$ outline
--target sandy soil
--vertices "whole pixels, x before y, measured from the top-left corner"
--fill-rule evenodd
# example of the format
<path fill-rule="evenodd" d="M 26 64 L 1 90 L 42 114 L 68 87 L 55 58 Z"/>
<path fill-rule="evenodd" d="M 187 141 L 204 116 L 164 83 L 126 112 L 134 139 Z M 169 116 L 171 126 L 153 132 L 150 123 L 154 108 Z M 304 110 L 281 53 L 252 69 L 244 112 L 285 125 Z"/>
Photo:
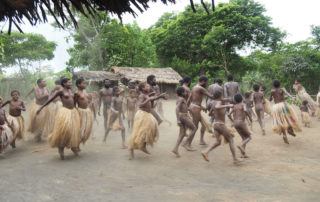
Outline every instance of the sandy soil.
<path fill-rule="evenodd" d="M 121 149 L 121 133 L 111 132 L 106 144 L 102 144 L 103 132 L 102 118 L 99 116 L 99 124 L 95 124 L 94 134 L 96 138 L 87 142 L 83 147 L 79 157 L 74 157 L 70 150 L 65 150 L 66 159 L 63 161 L 59 159 L 57 149 L 50 148 L 45 140 L 39 144 L 35 143 L 32 136 L 28 135 L 28 140 L 17 143 L 17 149 L 13 150 L 9 148 L 3 157 L 0 157 L 0 201 L 141 201 L 318 201 L 320 194 L 320 163 L 319 159 L 320 153 L 319 123 L 315 118 L 311 128 L 304 128 L 303 133 L 298 133 L 297 138 L 289 137 L 290 145 L 284 144 L 281 137 L 271 132 L 271 120 L 267 117 L 267 136 L 262 136 L 257 122 L 254 123 L 254 129 L 253 140 L 247 145 L 247 152 L 250 158 L 238 166 L 233 164 L 228 145 L 223 145 L 209 154 L 210 162 L 205 162 L 199 152 L 206 147 L 199 146 L 199 133 L 196 137 L 193 144 L 197 151 L 189 153 L 180 147 L 181 158 L 177 158 L 170 152 L 175 144 L 178 133 L 175 117 L 175 101 L 169 101 L 164 104 L 167 119 L 173 122 L 172 127 L 165 123 L 160 126 L 160 139 L 154 148 L 150 149 L 152 155 L 148 156 L 137 150 L 135 159 L 130 162 L 128 151 Z M 207 133 L 206 142 L 211 143 L 215 140 Z M 241 141 L 238 135 L 235 139 L 236 145 Z M 131 136 L 129 131 L 127 137 Z"/>

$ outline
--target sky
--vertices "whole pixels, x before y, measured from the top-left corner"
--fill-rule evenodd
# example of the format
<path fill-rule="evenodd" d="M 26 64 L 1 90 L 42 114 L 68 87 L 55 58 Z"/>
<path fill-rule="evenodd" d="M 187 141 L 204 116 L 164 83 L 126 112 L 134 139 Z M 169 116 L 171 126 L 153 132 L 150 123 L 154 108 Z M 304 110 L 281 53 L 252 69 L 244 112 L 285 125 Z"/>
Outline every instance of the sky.
<path fill-rule="evenodd" d="M 265 14 L 266 15 L 272 18 L 273 26 L 280 28 L 282 31 L 286 31 L 288 36 L 285 41 L 292 43 L 302 40 L 305 40 L 311 37 L 310 28 L 311 25 L 320 25 L 320 12 L 318 11 L 320 7 L 320 1 L 316 0 L 255 0 L 262 4 L 267 10 Z M 38 33 L 44 35 L 48 40 L 56 42 L 58 46 L 55 51 L 55 56 L 53 60 L 45 62 L 43 65 L 50 65 L 57 72 L 63 70 L 66 66 L 65 64 L 69 58 L 67 51 L 68 48 L 72 47 L 72 42 L 67 43 L 65 39 L 69 34 L 67 31 L 53 28 L 48 22 L 47 24 L 43 24 L 33 27 L 27 24 L 21 26 L 21 27 L 25 33 Z M 188 6 L 190 2 L 189 0 L 176 0 L 177 4 L 164 5 L 158 0 L 158 3 L 150 3 L 150 8 L 146 11 L 142 13 L 137 12 L 139 17 L 134 18 L 132 15 L 128 14 L 123 15 L 123 24 L 136 22 L 142 28 L 147 28 L 154 24 L 163 13 L 168 12 L 182 12 L 186 6 Z M 0 23 L 0 28 L 3 28 L 3 31 L 6 31 L 6 27 L 4 23 Z M 227 0 L 216 0 L 216 5 L 221 2 L 230 2 Z M 194 3 L 200 3 L 200 0 L 194 0 Z M 8 74 L 16 70 L 12 69 L 8 72 Z"/>

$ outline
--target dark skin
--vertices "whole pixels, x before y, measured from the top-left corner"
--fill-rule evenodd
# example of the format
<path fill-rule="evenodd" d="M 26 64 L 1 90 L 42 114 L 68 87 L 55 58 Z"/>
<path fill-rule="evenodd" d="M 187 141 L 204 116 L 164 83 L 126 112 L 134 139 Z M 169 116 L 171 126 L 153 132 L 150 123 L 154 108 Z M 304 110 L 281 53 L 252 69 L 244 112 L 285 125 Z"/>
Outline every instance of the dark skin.
<path fill-rule="evenodd" d="M 264 108 L 265 98 L 263 93 L 259 92 L 259 90 L 258 90 L 254 92 L 252 96 L 253 100 L 253 101 L 255 104 L 255 111 L 257 115 L 258 121 L 262 130 L 263 135 L 265 135 L 264 120 Z"/>
<path fill-rule="evenodd" d="M 82 82 L 78 85 L 77 86 L 78 90 L 75 92 L 74 97 L 74 101 L 76 105 L 80 108 L 84 109 L 88 109 L 87 108 L 89 104 L 89 98 L 88 94 L 85 89 L 86 87 L 86 82 L 84 81 Z"/>
<path fill-rule="evenodd" d="M 2 106 L 3 107 L 9 104 L 9 114 L 12 116 L 17 117 L 21 116 L 21 111 L 26 111 L 26 109 L 23 101 L 19 100 L 19 94 L 18 92 L 14 92 L 12 95 L 12 99 L 5 102 Z"/>
<path fill-rule="evenodd" d="M 129 115 L 129 112 L 133 114 L 134 114 L 135 110 L 136 112 L 137 107 L 137 103 L 138 99 L 137 100 L 135 91 L 131 91 L 133 92 L 130 92 L 130 96 L 127 99 L 127 111 Z M 128 118 L 128 127 L 131 128 L 133 127 L 134 121 L 135 120 L 129 120 Z"/>
<path fill-rule="evenodd" d="M 275 104 L 282 103 L 280 102 L 285 102 L 285 98 L 284 95 L 286 95 L 291 98 L 293 98 L 292 95 L 287 92 L 285 88 L 275 87 L 275 88 L 271 90 L 270 96 L 269 100 L 271 101 L 274 100 Z M 283 139 L 286 144 L 289 144 L 287 137 L 286 132 L 287 131 L 283 130 L 282 129 Z M 288 133 L 293 136 L 296 136 L 294 132 L 292 127 L 289 127 L 287 130 Z"/>
<path fill-rule="evenodd" d="M 150 93 L 150 85 L 146 84 L 140 91 L 141 93 L 139 96 L 138 101 L 138 105 L 139 109 L 145 111 L 149 113 L 151 113 L 151 102 L 156 100 L 159 99 L 164 98 L 166 94 L 164 93 L 157 96 L 156 97 L 154 92 Z M 134 158 L 134 149 L 131 148 L 129 149 L 130 153 L 130 160 Z M 146 142 L 141 150 L 147 154 L 150 154 L 146 147 Z"/>
<path fill-rule="evenodd" d="M 221 145 L 222 140 L 221 136 L 222 136 L 228 141 L 231 153 L 232 153 L 234 163 L 238 163 L 242 161 L 236 157 L 235 149 L 233 139 L 231 132 L 225 125 L 225 119 L 226 109 L 228 108 L 232 108 L 233 106 L 232 104 L 224 105 L 223 104 L 223 96 L 220 96 L 222 97 L 216 99 L 212 106 L 211 112 L 212 110 L 215 115 L 216 121 L 214 125 L 214 129 L 216 134 L 216 142 L 211 145 L 205 150 L 201 152 L 201 153 L 203 157 L 206 161 L 209 161 L 208 155 L 210 151 Z"/>
<path fill-rule="evenodd" d="M 191 94 L 187 102 L 187 103 L 189 107 L 190 103 L 192 104 L 189 109 L 193 119 L 193 121 L 197 129 L 198 129 L 199 123 L 201 120 L 201 110 L 207 111 L 206 110 L 206 108 L 201 106 L 203 96 L 206 96 L 213 99 L 213 96 L 210 94 L 208 92 L 204 87 L 207 85 L 207 81 L 201 81 L 192 89 Z M 204 137 L 205 129 L 202 125 L 200 132 L 200 145 L 206 145 L 206 142 L 204 141 Z M 188 136 L 188 138 L 184 144 L 184 147 L 187 143 L 188 148 L 192 150 L 191 145 L 194 136 Z"/>
<path fill-rule="evenodd" d="M 60 97 L 63 107 L 64 107 L 71 110 L 75 108 L 75 105 L 74 94 L 72 91 L 72 84 L 70 80 L 66 81 L 68 82 L 63 83 L 63 89 L 58 91 L 47 101 L 37 110 L 37 116 L 41 111 L 41 110 L 52 102 L 58 97 Z M 59 150 L 60 158 L 63 159 L 64 159 L 64 147 L 60 147 L 58 148 Z M 71 148 L 71 149 L 77 157 L 78 153 L 78 148 Z"/>
<path fill-rule="evenodd" d="M 160 94 L 160 90 L 157 84 L 156 83 L 156 78 L 153 79 L 153 80 L 148 83 L 150 87 L 150 93 L 154 93 L 155 97 L 156 96 Z M 151 105 L 152 107 L 150 112 L 156 119 L 159 125 L 163 122 L 163 121 L 159 115 L 154 109 L 155 105 L 154 107 L 154 101 L 151 101 Z M 161 98 L 165 99 L 166 97 L 164 96 Z"/>
<path fill-rule="evenodd" d="M 104 82 L 105 88 L 101 90 L 100 89 L 99 96 L 99 105 L 98 114 L 101 115 L 100 110 L 101 105 L 103 102 L 104 121 L 104 123 L 105 133 L 108 129 L 108 115 L 109 117 L 108 111 L 109 107 L 110 109 L 112 97 L 113 95 L 113 91 L 111 87 L 110 89 L 111 84 L 110 80 L 105 80 L 105 84 Z"/>
<path fill-rule="evenodd" d="M 33 89 L 34 95 L 35 93 L 36 104 L 38 105 L 42 105 L 48 101 L 50 95 L 50 91 L 46 88 L 46 84 L 45 80 L 42 80 L 38 85 L 38 86 Z"/>
<path fill-rule="evenodd" d="M 229 99 L 230 103 L 231 102 L 233 101 L 233 97 L 237 94 L 241 94 L 241 92 L 239 84 L 237 82 L 229 81 L 224 84 L 224 96 Z"/>
<path fill-rule="evenodd" d="M 116 89 L 118 90 L 114 91 L 114 96 L 112 97 L 111 104 L 111 108 L 110 108 L 112 112 L 110 118 L 110 125 L 111 127 L 118 117 L 119 118 L 122 129 L 121 128 L 122 142 L 122 148 L 125 149 L 128 147 L 125 144 L 125 130 L 123 122 L 123 118 L 125 117 L 124 112 L 122 108 L 123 104 L 123 97 L 120 96 L 120 89 Z M 106 132 L 103 141 L 106 142 L 106 139 L 109 133 L 112 129 L 113 128 L 109 127 Z"/>
<path fill-rule="evenodd" d="M 309 109 L 307 104 L 302 103 L 302 105 L 300 107 L 301 112 L 304 112 L 309 113 Z M 305 123 L 305 127 L 310 127 L 310 123 Z"/>
<path fill-rule="evenodd" d="M 240 146 L 238 146 L 238 148 L 240 151 L 242 155 L 242 158 L 248 158 L 245 151 L 246 145 L 251 139 L 251 135 L 249 131 L 245 122 L 247 116 L 252 123 L 252 119 L 249 114 L 246 108 L 246 106 L 245 104 L 240 102 L 240 103 L 235 104 L 233 108 L 229 113 L 228 115 L 229 117 L 233 122 L 235 128 L 240 135 L 242 139 L 242 142 Z M 232 117 L 233 114 L 233 119 Z"/>
<path fill-rule="evenodd" d="M 188 113 L 188 106 L 186 101 L 185 98 L 188 92 L 185 90 L 181 96 L 179 96 L 179 97 L 176 104 L 176 111 L 177 123 L 180 129 L 179 135 L 175 146 L 173 150 L 171 151 L 178 157 L 180 157 L 180 155 L 178 151 L 179 146 L 186 135 L 186 131 L 187 129 L 191 129 L 190 135 L 194 136 L 195 132 L 196 134 L 197 129 L 194 124 L 193 121 L 189 118 Z"/>

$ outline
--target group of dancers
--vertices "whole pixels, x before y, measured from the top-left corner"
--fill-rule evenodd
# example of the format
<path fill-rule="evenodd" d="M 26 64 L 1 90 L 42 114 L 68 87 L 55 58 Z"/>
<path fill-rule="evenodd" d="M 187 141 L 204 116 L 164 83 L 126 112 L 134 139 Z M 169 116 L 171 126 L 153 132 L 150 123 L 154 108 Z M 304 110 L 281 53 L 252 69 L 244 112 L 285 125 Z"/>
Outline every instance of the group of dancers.
<path fill-rule="evenodd" d="M 31 90 L 27 96 L 34 92 L 35 98 L 30 107 L 30 116 L 27 131 L 34 134 L 36 141 L 41 141 L 41 137 L 48 137 L 49 146 L 58 148 L 60 158 L 64 160 L 64 149 L 69 147 L 76 156 L 81 151 L 80 144 L 85 144 L 91 134 L 96 114 L 101 115 L 101 104 L 103 108 L 104 126 L 105 132 L 103 140 L 105 143 L 111 130 L 121 131 L 122 143 L 122 148 L 129 149 L 130 159 L 134 159 L 134 150 L 138 149 L 148 154 L 147 145 L 153 146 L 159 137 L 159 126 L 164 120 L 163 111 L 161 99 L 167 99 L 168 95 L 161 92 L 154 75 L 149 75 L 145 81 L 138 84 L 134 81 L 129 81 L 126 87 L 122 88 L 117 84 L 112 86 L 110 80 L 104 79 L 104 88 L 98 93 L 86 93 L 86 80 L 82 79 L 75 80 L 77 91 L 73 93 L 71 80 L 64 76 L 57 80 L 55 88 L 50 92 L 46 87 L 45 79 L 38 79 L 36 87 Z M 301 131 L 301 127 L 295 111 L 291 105 L 285 100 L 285 95 L 292 98 L 285 88 L 280 88 L 280 81 L 275 80 L 268 100 L 265 96 L 266 87 L 257 84 L 253 85 L 253 92 L 248 92 L 242 97 L 239 83 L 233 81 L 233 77 L 229 74 L 228 81 L 223 85 L 222 79 L 215 79 L 215 82 L 206 89 L 208 81 L 207 76 L 200 76 L 198 84 L 190 89 L 192 79 L 188 76 L 184 77 L 176 91 L 177 96 L 176 109 L 177 124 L 180 130 L 177 142 L 172 151 L 177 157 L 181 157 L 178 151 L 180 145 L 189 151 L 193 151 L 192 142 L 200 124 L 200 145 L 207 145 L 204 139 L 205 132 L 213 133 L 216 141 L 201 152 L 204 159 L 209 162 L 208 154 L 222 143 L 222 138 L 229 144 L 234 163 L 238 163 L 242 161 L 237 155 L 233 139 L 235 131 L 226 125 L 226 116 L 228 116 L 234 128 L 242 138 L 241 144 L 237 146 L 243 158 L 248 158 L 246 151 L 246 145 L 251 139 L 251 133 L 246 122 L 252 127 L 252 120 L 255 113 L 263 134 L 265 136 L 264 113 L 271 115 L 273 120 L 273 130 L 283 136 L 284 142 L 289 144 L 287 133 L 295 137 L 295 132 Z M 5 102 L 0 97 L 0 153 L 10 145 L 14 149 L 16 139 L 24 139 L 25 125 L 21 112 L 26 110 L 24 102 L 20 100 L 20 92 L 14 89 L 11 93 L 12 99 Z M 297 92 L 297 97 L 302 101 L 301 110 L 302 122 L 309 126 L 311 119 L 309 114 L 314 115 L 318 111 L 319 99 L 316 104 L 297 79 L 294 88 Z M 125 117 L 128 122 L 128 128 L 133 129 L 127 147 L 125 138 L 126 134 L 124 122 Z M 9 104 L 9 115 L 7 116 L 3 107 Z M 206 106 L 202 106 L 203 96 L 207 97 Z M 207 112 L 210 117 L 208 122 L 202 112 Z M 270 101 L 276 103 L 271 107 Z"/>

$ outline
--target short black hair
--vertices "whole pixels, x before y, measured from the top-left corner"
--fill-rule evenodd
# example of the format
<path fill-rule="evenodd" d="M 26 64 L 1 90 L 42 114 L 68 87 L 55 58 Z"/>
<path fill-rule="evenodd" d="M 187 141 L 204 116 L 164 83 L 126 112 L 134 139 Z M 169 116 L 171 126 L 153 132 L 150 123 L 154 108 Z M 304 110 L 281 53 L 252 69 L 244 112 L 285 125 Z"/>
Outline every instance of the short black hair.
<path fill-rule="evenodd" d="M 208 79 L 207 76 L 203 75 L 200 76 L 198 81 L 200 82 L 204 82 L 203 81 L 205 82 L 209 80 Z"/>
<path fill-rule="evenodd" d="M 118 86 L 114 86 L 113 89 L 113 91 L 120 90 L 120 87 Z"/>
<path fill-rule="evenodd" d="M 176 90 L 177 95 L 181 97 L 184 92 L 185 92 L 185 88 L 183 87 L 178 87 Z"/>
<path fill-rule="evenodd" d="M 76 80 L 76 86 L 77 86 L 86 80 L 82 79 L 84 78 L 80 78 Z"/>
<path fill-rule="evenodd" d="M 17 90 L 12 90 L 10 95 L 12 96 L 14 93 L 18 93 L 19 96 L 20 94 L 21 93 Z"/>
<path fill-rule="evenodd" d="M 216 91 L 213 95 L 214 100 L 215 100 L 221 97 L 222 96 L 222 92 L 220 91 Z"/>
<path fill-rule="evenodd" d="M 141 82 L 138 87 L 141 92 L 143 89 L 147 84 L 145 82 Z"/>
<path fill-rule="evenodd" d="M 182 81 L 182 84 L 191 82 L 191 77 L 189 76 L 185 76 Z"/>
<path fill-rule="evenodd" d="M 222 85 L 223 82 L 222 79 L 218 79 L 220 78 L 216 79 L 215 83 L 219 83 L 217 84 Z"/>
<path fill-rule="evenodd" d="M 275 88 L 279 88 L 280 86 L 280 81 L 276 79 L 276 80 L 273 81 L 273 85 Z"/>
<path fill-rule="evenodd" d="M 229 74 L 228 76 L 227 74 L 227 80 L 229 81 L 233 81 L 233 75 Z"/>
<path fill-rule="evenodd" d="M 43 80 L 43 78 L 39 78 L 37 81 L 38 86 Z"/>
<path fill-rule="evenodd" d="M 243 95 L 245 95 L 245 98 L 249 98 L 251 94 L 250 92 L 247 92 Z"/>
<path fill-rule="evenodd" d="M 150 83 L 155 77 L 155 75 L 149 75 L 147 78 L 147 83 Z"/>
<path fill-rule="evenodd" d="M 237 103 L 241 103 L 243 99 L 242 95 L 240 94 L 236 94 L 234 97 L 235 102 Z"/>
<path fill-rule="evenodd" d="M 111 80 L 107 78 L 102 81 L 104 82 L 108 80 L 109 81 Z"/>
<path fill-rule="evenodd" d="M 306 101 L 305 99 L 302 103 L 303 105 L 307 105 L 308 103 L 307 99 Z"/>
<path fill-rule="evenodd" d="M 264 90 L 264 91 L 268 88 L 264 85 L 261 86 L 262 90 Z"/>
<path fill-rule="evenodd" d="M 260 85 L 258 84 L 254 84 L 253 86 L 253 90 L 256 92 L 258 92 L 260 88 Z"/>
<path fill-rule="evenodd" d="M 65 87 L 64 86 L 64 84 L 68 82 L 70 79 L 66 77 L 62 79 L 61 80 L 61 86 Z"/>
<path fill-rule="evenodd" d="M 300 83 L 301 82 L 301 78 L 296 78 L 296 81 Z"/>

